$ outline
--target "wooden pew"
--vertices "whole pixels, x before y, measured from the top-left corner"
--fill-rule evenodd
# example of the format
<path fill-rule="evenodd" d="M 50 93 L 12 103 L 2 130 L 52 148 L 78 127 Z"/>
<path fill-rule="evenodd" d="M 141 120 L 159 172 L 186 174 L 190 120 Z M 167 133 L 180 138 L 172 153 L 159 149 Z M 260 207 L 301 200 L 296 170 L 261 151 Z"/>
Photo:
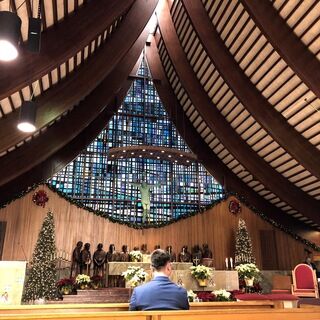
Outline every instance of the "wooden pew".
<path fill-rule="evenodd" d="M 51 313 L 70 313 L 78 311 L 79 312 L 96 312 L 119 311 L 129 311 L 129 303 L 108 303 L 106 304 L 52 304 L 36 305 L 0 306 L 0 314 L 15 314 L 19 313 L 24 314 L 29 314 L 36 313 L 40 314 Z M 275 306 L 274 302 L 265 300 L 263 301 L 250 301 L 228 302 L 200 302 L 202 303 L 192 302 L 190 304 L 190 310 L 198 310 L 221 309 L 267 309 L 274 308 Z"/>
<path fill-rule="evenodd" d="M 140 320 L 209 320 L 213 319 L 218 320 L 281 320 L 285 319 L 296 320 L 320 320 L 320 310 L 315 308 L 293 309 L 271 309 L 236 309 L 232 310 L 226 309 L 193 310 L 179 311 L 137 311 L 133 312 L 125 311 L 91 312 L 82 311 L 81 309 L 72 312 L 65 310 L 65 312 L 57 314 L 53 313 L 37 313 L 35 309 L 32 314 L 17 313 L 13 314 L 0 314 L 0 320 L 20 320 L 24 319 L 51 320 L 72 320 L 76 319 L 87 320 L 131 320 L 135 319 Z"/>

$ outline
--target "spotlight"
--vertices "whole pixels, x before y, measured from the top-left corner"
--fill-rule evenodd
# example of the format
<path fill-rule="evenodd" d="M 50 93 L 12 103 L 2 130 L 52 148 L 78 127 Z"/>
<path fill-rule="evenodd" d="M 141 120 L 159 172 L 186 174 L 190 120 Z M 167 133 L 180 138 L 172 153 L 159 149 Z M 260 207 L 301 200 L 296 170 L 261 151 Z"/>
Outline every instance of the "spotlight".
<path fill-rule="evenodd" d="M 0 11 L 0 60 L 5 61 L 9 61 L 14 60 L 18 56 L 18 52 L 17 47 L 19 40 L 20 36 L 21 20 L 15 13 L 7 11 Z"/>
<path fill-rule="evenodd" d="M 34 101 L 24 101 L 21 106 L 19 122 L 17 126 L 18 129 L 23 132 L 27 132 L 30 133 L 35 131 L 36 129 L 35 125 L 36 111 L 36 105 Z"/>

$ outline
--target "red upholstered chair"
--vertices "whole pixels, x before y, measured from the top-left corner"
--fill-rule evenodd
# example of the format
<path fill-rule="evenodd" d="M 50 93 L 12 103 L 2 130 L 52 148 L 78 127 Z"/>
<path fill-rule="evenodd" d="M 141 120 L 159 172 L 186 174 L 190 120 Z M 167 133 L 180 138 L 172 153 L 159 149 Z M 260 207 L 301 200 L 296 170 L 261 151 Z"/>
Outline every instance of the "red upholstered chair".
<path fill-rule="evenodd" d="M 318 284 L 317 282 L 316 275 L 313 269 L 307 265 L 305 264 L 298 264 L 294 269 L 292 272 L 293 283 L 292 288 L 292 294 L 297 296 L 300 297 L 312 297 L 319 298 Z"/>

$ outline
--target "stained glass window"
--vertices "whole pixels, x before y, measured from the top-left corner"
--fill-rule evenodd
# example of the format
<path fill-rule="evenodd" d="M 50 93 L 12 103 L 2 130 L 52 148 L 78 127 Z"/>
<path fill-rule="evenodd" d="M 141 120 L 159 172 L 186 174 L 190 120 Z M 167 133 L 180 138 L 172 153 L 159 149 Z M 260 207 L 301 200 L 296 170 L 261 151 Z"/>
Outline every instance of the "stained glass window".
<path fill-rule="evenodd" d="M 70 197 L 95 210 L 102 211 L 107 216 L 136 224 L 142 224 L 142 207 L 140 199 L 140 192 L 136 184 L 146 181 L 150 187 L 150 223 L 157 223 L 165 222 L 175 218 L 195 212 L 223 196 L 223 189 L 206 170 L 194 157 L 182 163 L 180 157 L 184 157 L 192 154 L 185 142 L 169 119 L 156 91 L 146 63 L 143 57 L 141 65 L 129 91 L 122 105 L 116 114 L 99 135 L 79 156 L 62 170 L 49 180 L 50 184 Z M 130 150 L 133 146 L 137 147 L 134 151 Z M 119 153 L 113 153 L 118 148 Z M 178 151 L 173 154 L 170 150 Z"/>

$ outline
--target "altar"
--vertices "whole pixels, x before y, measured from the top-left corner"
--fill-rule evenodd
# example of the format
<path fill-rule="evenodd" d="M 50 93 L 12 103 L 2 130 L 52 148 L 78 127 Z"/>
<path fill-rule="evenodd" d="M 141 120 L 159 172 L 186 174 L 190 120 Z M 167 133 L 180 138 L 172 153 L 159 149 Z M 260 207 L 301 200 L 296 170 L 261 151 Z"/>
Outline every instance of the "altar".
<path fill-rule="evenodd" d="M 151 270 L 150 262 L 108 262 L 108 272 L 107 270 L 108 275 L 121 275 L 123 272 L 127 270 L 129 266 L 133 266 L 140 267 L 147 271 Z M 181 270 L 179 271 L 185 270 L 185 271 L 190 269 L 190 267 L 194 264 L 190 263 L 174 262 L 172 264 L 172 269 L 175 270 Z"/>
<path fill-rule="evenodd" d="M 190 268 L 193 264 L 191 263 L 173 262 L 172 267 L 173 270 L 170 279 L 174 282 L 184 287 L 188 290 L 199 291 L 210 291 L 222 289 L 225 289 L 229 291 L 235 290 L 239 290 L 239 284 L 238 275 L 237 271 L 232 271 L 218 270 L 212 269 L 212 275 L 210 279 L 208 279 L 208 285 L 205 287 L 200 287 L 196 279 L 191 275 Z M 136 266 L 141 267 L 151 275 L 151 270 L 150 263 L 144 262 L 108 262 L 107 274 L 110 276 L 121 276 L 122 273 L 127 270 L 129 266 Z"/>

